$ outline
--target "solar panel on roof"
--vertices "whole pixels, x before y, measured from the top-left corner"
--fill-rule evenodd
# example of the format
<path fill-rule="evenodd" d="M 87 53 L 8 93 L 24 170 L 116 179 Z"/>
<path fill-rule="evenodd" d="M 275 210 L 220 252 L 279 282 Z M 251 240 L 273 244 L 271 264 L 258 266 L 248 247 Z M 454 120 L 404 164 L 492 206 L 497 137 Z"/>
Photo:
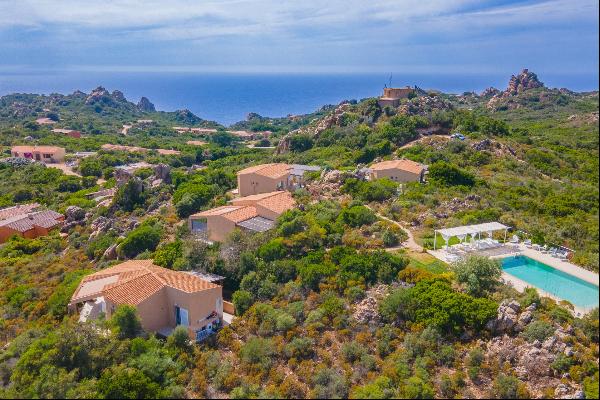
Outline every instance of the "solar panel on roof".
<path fill-rule="evenodd" d="M 237 225 L 244 228 L 254 231 L 259 232 L 264 232 L 273 228 L 276 223 L 272 220 L 261 217 L 254 217 L 238 223 Z"/>

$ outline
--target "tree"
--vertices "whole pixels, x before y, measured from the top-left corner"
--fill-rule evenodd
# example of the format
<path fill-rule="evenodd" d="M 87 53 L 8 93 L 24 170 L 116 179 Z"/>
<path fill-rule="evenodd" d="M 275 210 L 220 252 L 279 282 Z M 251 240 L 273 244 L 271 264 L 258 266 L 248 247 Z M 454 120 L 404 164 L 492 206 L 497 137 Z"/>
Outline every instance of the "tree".
<path fill-rule="evenodd" d="M 483 117 L 479 119 L 478 123 L 481 133 L 488 135 L 497 136 L 505 136 L 509 134 L 509 127 L 505 122 L 494 119 L 487 117 Z"/>
<path fill-rule="evenodd" d="M 457 185 L 472 186 L 475 184 L 475 177 L 470 173 L 454 165 L 444 161 L 438 161 L 429 166 L 429 179 L 443 185 L 453 186 Z"/>
<path fill-rule="evenodd" d="M 193 348 L 190 339 L 188 331 L 186 327 L 180 325 L 175 328 L 171 334 L 167 339 L 167 342 L 169 346 L 184 352 L 191 352 Z"/>
<path fill-rule="evenodd" d="M 239 290 L 234 292 L 232 298 L 232 302 L 233 302 L 236 315 L 240 316 L 244 314 L 252 305 L 254 301 L 252 294 L 250 292 L 243 290 Z"/>
<path fill-rule="evenodd" d="M 143 225 L 130 232 L 120 245 L 118 251 L 127 258 L 132 258 L 144 251 L 149 250 L 155 250 L 160 241 L 160 230 L 155 227 L 147 225 Z"/>
<path fill-rule="evenodd" d="M 483 256 L 471 255 L 465 259 L 456 262 L 451 266 L 456 275 L 456 279 L 463 287 L 466 293 L 472 296 L 481 297 L 489 295 L 500 283 L 500 279 L 502 272 L 501 264 L 498 260 L 494 260 Z"/>
<path fill-rule="evenodd" d="M 212 186 L 204 184 L 191 183 L 180 185 L 173 196 L 177 213 L 180 218 L 185 218 L 201 209 L 204 206 L 214 197 L 215 193 Z"/>
<path fill-rule="evenodd" d="M 137 311 L 135 307 L 128 305 L 119 305 L 112 316 L 110 322 L 117 336 L 122 339 L 125 338 L 135 338 L 142 329 L 140 320 L 137 315 Z"/>
<path fill-rule="evenodd" d="M 145 200 L 145 196 L 143 190 L 143 184 L 139 178 L 132 178 L 126 183 L 118 189 L 115 195 L 112 203 L 126 211 L 131 211 L 138 206 L 144 204 Z"/>
<path fill-rule="evenodd" d="M 163 245 L 157 249 L 154 255 L 153 262 L 157 265 L 167 268 L 172 268 L 176 261 L 183 255 L 182 246 L 182 242 L 178 240 L 174 242 Z"/>
<path fill-rule="evenodd" d="M 211 141 L 222 147 L 229 147 L 237 143 L 238 139 L 236 136 L 224 131 L 219 131 L 210 136 Z"/>
<path fill-rule="evenodd" d="M 110 399 L 152 399 L 161 397 L 161 388 L 157 383 L 153 382 L 143 373 L 137 369 L 123 366 L 116 366 L 104 371 L 98 382 L 97 387 L 103 398 Z"/>
<path fill-rule="evenodd" d="M 78 169 L 82 176 L 93 176 L 98 177 L 102 176 L 102 164 L 98 159 L 94 158 L 84 158 L 79 164 Z"/>
<path fill-rule="evenodd" d="M 358 227 L 375 222 L 378 219 L 375 213 L 366 207 L 361 205 L 356 205 L 348 208 L 344 208 L 338 217 L 338 221 L 344 224 L 348 225 L 352 227 Z"/>
<path fill-rule="evenodd" d="M 314 143 L 311 137 L 302 133 L 301 135 L 295 135 L 291 136 L 290 141 L 290 150 L 296 152 L 302 152 L 308 150 L 312 148 Z"/>

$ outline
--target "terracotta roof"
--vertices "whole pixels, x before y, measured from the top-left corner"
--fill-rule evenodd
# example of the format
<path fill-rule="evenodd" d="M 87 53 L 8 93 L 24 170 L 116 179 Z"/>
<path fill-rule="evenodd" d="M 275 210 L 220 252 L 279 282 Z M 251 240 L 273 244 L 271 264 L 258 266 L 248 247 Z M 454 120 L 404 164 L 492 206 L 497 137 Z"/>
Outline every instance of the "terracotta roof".
<path fill-rule="evenodd" d="M 236 198 L 231 200 L 230 202 L 232 205 L 236 205 L 240 204 L 241 205 L 254 204 L 257 202 L 273 196 L 275 196 L 281 193 L 285 193 L 282 191 L 273 191 L 275 192 L 270 192 L 258 194 L 251 195 L 243 197 Z"/>
<path fill-rule="evenodd" d="M 191 217 L 205 217 L 225 214 L 236 210 L 244 207 L 245 206 L 228 205 L 227 206 L 223 206 L 215 208 L 198 213 L 191 215 Z"/>
<path fill-rule="evenodd" d="M 51 210 L 43 210 L 45 211 L 40 211 L 17 215 L 0 221 L 0 227 L 6 227 L 22 233 L 30 230 L 37 226 L 45 228 L 51 228 L 60 225 L 62 222 L 63 215 Z"/>
<path fill-rule="evenodd" d="M 255 166 L 249 167 L 238 172 L 238 175 L 242 174 L 246 174 L 255 173 L 264 176 L 273 178 L 277 178 L 286 175 L 289 171 L 291 167 L 290 165 L 281 163 L 272 163 L 270 164 L 263 164 Z"/>
<path fill-rule="evenodd" d="M 259 215 L 256 207 L 252 206 L 246 206 L 238 209 L 234 211 L 224 214 L 224 217 L 233 222 L 236 223 L 255 217 Z"/>
<path fill-rule="evenodd" d="M 406 171 L 417 174 L 420 174 L 426 167 L 419 163 L 405 159 L 400 160 L 395 160 L 385 161 L 374 164 L 369 167 L 373 170 L 398 169 Z"/>
<path fill-rule="evenodd" d="M 168 287 L 188 293 L 194 293 L 219 287 L 218 285 L 209 282 L 190 274 L 170 270 L 154 265 L 151 260 L 130 260 L 125 262 L 84 277 L 71 299 L 71 303 L 75 303 L 80 299 L 88 298 L 95 295 L 101 295 L 117 304 L 125 304 L 136 305 L 163 289 Z M 116 275 L 116 281 L 105 279 Z M 104 284 L 98 280 L 104 280 Z"/>
<path fill-rule="evenodd" d="M 32 146 L 22 145 L 12 146 L 12 151 L 21 152 L 47 152 L 51 153 L 59 151 L 64 151 L 64 148 L 59 147 L 55 146 Z"/>
<path fill-rule="evenodd" d="M 289 192 L 279 192 L 274 195 L 266 198 L 257 202 L 257 205 L 261 206 L 265 208 L 278 214 L 281 214 L 286 211 L 294 207 L 296 203 L 292 196 Z"/>
<path fill-rule="evenodd" d="M 35 210 L 41 206 L 37 203 L 18 205 L 6 208 L 0 209 L 0 220 L 2 220 L 16 216 L 26 214 Z"/>

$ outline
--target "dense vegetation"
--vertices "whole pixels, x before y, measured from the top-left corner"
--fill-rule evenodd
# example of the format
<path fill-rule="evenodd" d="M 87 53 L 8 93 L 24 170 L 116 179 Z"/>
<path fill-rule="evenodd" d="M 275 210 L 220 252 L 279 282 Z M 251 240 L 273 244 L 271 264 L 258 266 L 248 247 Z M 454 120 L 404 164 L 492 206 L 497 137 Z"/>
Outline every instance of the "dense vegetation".
<path fill-rule="evenodd" d="M 400 225 L 409 226 L 418 243 L 431 247 L 433 228 L 497 220 L 513 227 L 516 234 L 534 241 L 574 248 L 573 262 L 598 271 L 598 94 L 565 94 L 539 87 L 489 109 L 485 97 L 421 92 L 395 109 L 381 109 L 374 98 L 326 107 L 311 115 L 274 119 L 253 115 L 231 128 L 274 132 L 270 144 L 281 144 L 277 152 L 246 147 L 218 126 L 184 111 L 172 113 L 145 111 L 111 93 L 89 102 L 86 94 L 41 96 L 13 95 L 0 98 L 0 144 L 6 156 L 10 145 L 28 143 L 61 145 L 70 153 L 89 149 L 98 153 L 77 163 L 78 177 L 36 164 L 16 165 L 0 160 L 0 207 L 36 201 L 60 212 L 74 205 L 86 211 L 85 219 L 63 232 L 36 239 L 13 238 L 0 248 L 0 397 L 155 398 L 201 397 L 264 398 L 331 397 L 376 398 L 554 397 L 557 384 L 583 390 L 588 398 L 598 397 L 598 309 L 578 319 L 570 311 L 570 305 L 542 298 L 532 288 L 520 293 L 501 283 L 499 263 L 475 256 L 449 266 L 424 253 L 398 248 L 409 237 Z M 200 345 L 191 345 L 180 328 L 164 341 L 141 329 L 133 308 L 123 307 L 110 319 L 80 325 L 65 307 L 83 275 L 117 263 L 116 259 L 146 258 L 173 270 L 196 270 L 223 275 L 225 297 L 234 301 L 237 317 L 232 324 Z M 225 242 L 210 245 L 195 239 L 187 229 L 187 215 L 227 203 L 236 184 L 235 172 L 248 165 L 275 161 L 307 163 L 341 170 L 336 183 L 323 183 L 319 174 L 308 174 L 309 187 L 293 193 L 300 206 L 280 216 L 274 229 L 257 235 L 235 230 Z M 357 165 L 397 155 L 430 165 L 426 184 L 398 184 L 388 179 L 360 180 Z M 487 324 L 510 299 L 523 310 L 530 306 L 531 322 L 520 331 L 509 331 L 502 337 Z M 573 351 L 558 351 L 543 371 L 521 359 L 521 353 L 556 337 Z M 156 183 L 151 169 L 139 169 L 125 185 L 114 177 L 115 166 L 141 161 L 170 166 L 169 179 Z M 98 151 L 104 142 L 181 150 L 181 155 Z M 214 127 L 220 130 L 202 146 L 187 145 L 193 134 L 175 134 L 171 125 Z M 32 121 L 41 116 L 57 118 L 61 126 L 83 130 L 84 138 L 76 139 L 56 134 Z M 110 202 L 101 205 L 88 194 L 107 188 L 118 189 Z M 518 354 L 507 359 L 492 349 L 503 344 Z M 337 117 L 319 132 L 315 128 L 332 114 Z M 458 130 L 467 140 L 450 139 L 447 134 Z M 134 125 L 126 136 L 118 133 L 126 122 Z M 154 123 L 135 125 L 136 119 L 152 119 Z M 316 202 L 311 193 L 325 196 Z"/>

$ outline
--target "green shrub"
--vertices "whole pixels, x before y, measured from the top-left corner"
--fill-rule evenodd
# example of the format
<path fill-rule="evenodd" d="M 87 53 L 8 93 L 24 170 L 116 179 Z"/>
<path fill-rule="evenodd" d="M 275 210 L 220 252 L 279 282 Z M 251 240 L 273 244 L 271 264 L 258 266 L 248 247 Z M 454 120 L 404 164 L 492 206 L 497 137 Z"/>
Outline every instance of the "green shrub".
<path fill-rule="evenodd" d="M 549 323 L 545 321 L 540 320 L 536 320 L 529 324 L 521 334 L 527 341 L 532 342 L 536 340 L 542 342 L 552 335 L 554 332 L 554 327 Z"/>

